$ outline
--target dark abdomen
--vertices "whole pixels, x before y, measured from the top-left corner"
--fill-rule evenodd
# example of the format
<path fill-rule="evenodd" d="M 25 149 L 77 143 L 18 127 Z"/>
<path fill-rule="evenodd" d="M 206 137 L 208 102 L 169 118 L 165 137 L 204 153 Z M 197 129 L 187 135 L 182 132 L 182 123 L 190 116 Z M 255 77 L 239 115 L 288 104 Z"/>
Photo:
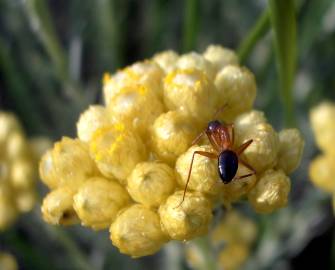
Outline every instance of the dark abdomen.
<path fill-rule="evenodd" d="M 220 177 L 225 184 L 229 183 L 235 177 L 238 167 L 238 158 L 234 151 L 229 150 L 225 150 L 219 155 L 218 160 L 218 169 Z"/>

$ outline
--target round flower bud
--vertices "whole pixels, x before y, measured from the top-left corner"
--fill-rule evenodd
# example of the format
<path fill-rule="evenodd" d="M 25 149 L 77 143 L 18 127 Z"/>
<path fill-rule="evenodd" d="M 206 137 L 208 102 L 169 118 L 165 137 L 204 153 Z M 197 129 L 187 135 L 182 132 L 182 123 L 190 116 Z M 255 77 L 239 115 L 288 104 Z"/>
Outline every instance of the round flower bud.
<path fill-rule="evenodd" d="M 235 136 L 239 138 L 244 136 L 243 135 L 243 134 L 248 132 L 248 131 L 258 124 L 263 123 L 267 123 L 267 119 L 265 117 L 263 112 L 255 110 L 251 110 L 251 111 L 244 113 L 240 115 L 234 120 Z"/>
<path fill-rule="evenodd" d="M 95 161 L 101 173 L 107 177 L 116 178 L 122 183 L 124 184 L 127 177 L 136 165 L 138 163 L 146 159 L 146 151 L 143 143 L 137 134 L 128 130 L 121 124 L 116 124 L 111 126 L 98 129 L 94 134 L 90 143 L 90 152 L 92 157 Z"/>
<path fill-rule="evenodd" d="M 218 106 L 218 93 L 215 87 L 212 83 L 202 71 L 195 69 L 190 69 L 186 70 L 176 70 L 168 74 L 165 79 L 164 90 L 164 100 L 165 104 L 169 110 L 183 110 L 187 115 L 196 119 L 203 123 L 209 121 L 213 116 Z"/>
<path fill-rule="evenodd" d="M 210 195 L 214 195 L 214 197 L 222 191 L 222 184 L 218 174 L 217 159 L 210 159 L 207 157 L 197 154 L 195 154 L 190 178 L 188 186 L 188 189 L 198 191 L 205 194 Z M 185 153 L 178 158 L 176 164 L 177 180 L 180 186 L 184 188 L 186 184 L 190 168 L 190 166 L 194 152 L 197 151 L 213 152 L 213 148 L 207 144 L 203 146 L 193 146 L 186 151 Z"/>
<path fill-rule="evenodd" d="M 335 171 L 335 157 L 330 155 L 321 155 L 317 157 L 310 163 L 309 172 L 310 178 L 314 185 L 315 185 L 325 191 L 328 192 L 334 193 L 335 191 L 335 183 L 334 179 Z"/>
<path fill-rule="evenodd" d="M 142 85 L 137 84 L 133 84 L 125 87 L 121 89 L 119 93 L 115 94 L 110 100 L 109 104 L 107 108 L 108 114 L 111 120 L 115 123 L 122 123 L 131 128 L 136 132 L 137 132 L 144 137 L 146 137 L 148 130 L 148 128 L 154 121 L 163 111 L 163 105 L 155 94 L 148 88 Z"/>
<path fill-rule="evenodd" d="M 47 194 L 43 201 L 41 208 L 43 219 L 47 222 L 54 225 L 72 225 L 78 223 L 78 218 L 76 213 L 73 208 L 73 198 L 74 192 L 70 189 L 66 187 L 62 187 L 57 189 L 56 189 Z"/>
<path fill-rule="evenodd" d="M 229 183 L 228 184 L 224 184 L 222 188 L 222 197 L 224 205 L 229 208 L 231 203 L 235 202 L 239 199 L 244 195 L 245 195 L 253 188 L 256 183 L 257 178 L 255 174 L 252 175 L 241 179 L 233 180 Z M 236 174 L 236 176 L 241 176 L 249 174 L 254 172 L 251 171 L 243 165 L 239 163 L 238 168 L 238 170 Z"/>
<path fill-rule="evenodd" d="M 224 216 L 222 220 L 214 229 L 211 233 L 211 238 L 212 242 L 216 245 L 221 245 L 223 241 L 228 244 L 238 243 L 246 245 L 251 245 L 256 238 L 257 234 L 257 227 L 255 223 L 250 219 L 242 215 L 237 211 L 233 210 L 229 210 Z"/>
<path fill-rule="evenodd" d="M 159 213 L 164 232 L 165 230 L 173 240 L 189 240 L 196 237 L 204 235 L 208 232 L 208 228 L 212 218 L 211 204 L 205 197 L 200 194 L 187 192 L 183 202 L 183 191 L 177 191 L 166 200 L 165 204 L 161 205 L 159 209 Z"/>
<path fill-rule="evenodd" d="M 146 206 L 151 207 L 157 207 L 166 200 L 166 199 L 174 190 L 176 186 L 175 175 L 174 170 L 167 165 L 163 163 L 155 162 L 144 162 L 136 165 L 136 166 L 130 175 L 127 180 L 127 188 L 129 193 L 133 199 L 137 202 L 141 203 Z"/>
<path fill-rule="evenodd" d="M 19 132 L 12 132 L 9 137 L 6 143 L 6 147 L 7 159 L 11 160 L 19 158 L 28 154 L 29 153 L 29 149 L 28 144 L 24 135 L 21 131 L 17 131 Z"/>
<path fill-rule="evenodd" d="M 272 126 L 266 123 L 261 123 L 250 127 L 238 140 L 239 145 L 248 140 L 252 139 L 254 141 L 246 149 L 243 153 L 245 159 L 257 172 L 261 172 L 265 170 L 274 166 L 276 162 L 279 149 L 279 139 L 278 135 L 272 127 Z M 241 134 L 238 131 L 237 134 Z"/>
<path fill-rule="evenodd" d="M 0 269 L 5 270 L 18 270 L 18 265 L 14 256 L 8 253 L 0 252 Z"/>
<path fill-rule="evenodd" d="M 223 111 L 220 115 L 226 121 L 230 122 L 238 115 L 251 109 L 253 105 L 256 95 L 257 88 L 256 83 L 254 76 L 247 68 L 236 66 L 229 65 L 223 68 L 217 75 L 215 79 L 215 84 L 218 90 L 219 94 L 219 103 L 223 105 L 227 104 Z"/>
<path fill-rule="evenodd" d="M 211 62 L 214 67 L 215 67 L 216 72 L 228 65 L 238 65 L 239 63 L 238 57 L 234 51 L 227 48 L 225 48 L 219 45 L 210 45 L 203 54 L 204 58 L 210 62 Z"/>
<path fill-rule="evenodd" d="M 96 172 L 94 164 L 89 155 L 88 148 L 86 144 L 78 139 L 74 139 L 63 137 L 60 142 L 55 143 L 54 147 L 52 151 L 52 162 L 53 168 L 55 175 L 58 179 L 57 186 L 58 187 L 66 186 L 76 191 L 83 182 L 84 182 Z"/>
<path fill-rule="evenodd" d="M 240 269 L 243 264 L 248 258 L 250 251 L 249 252 L 249 247 L 243 244 L 235 243 L 234 244 L 230 244 L 224 247 L 222 251 L 219 253 L 218 258 L 219 265 L 225 270 L 236 270 Z"/>
<path fill-rule="evenodd" d="M 18 212 L 12 200 L 11 199 L 9 194 L 6 195 L 8 196 L 4 196 L 3 192 L 0 191 L 0 231 L 2 231 L 9 227 L 16 219 L 18 215 Z"/>
<path fill-rule="evenodd" d="M 177 53 L 171 50 L 168 50 L 154 55 L 153 60 L 155 62 L 167 73 L 175 69 L 176 63 L 179 57 Z"/>
<path fill-rule="evenodd" d="M 22 190 L 18 192 L 15 198 L 15 201 L 17 209 L 21 212 L 28 212 L 32 210 L 36 202 L 37 198 L 35 190 L 33 188 L 26 190 Z"/>
<path fill-rule="evenodd" d="M 151 129 L 151 145 L 158 158 L 170 164 L 174 164 L 178 156 L 185 152 L 190 146 L 197 134 L 197 129 L 192 118 L 188 117 L 179 111 L 170 111 L 160 115 L 155 121 Z"/>
<path fill-rule="evenodd" d="M 288 196 L 290 189 L 291 184 L 289 179 L 282 170 L 269 170 L 264 173 L 258 181 L 255 187 L 249 192 L 248 197 L 249 201 L 257 213 L 270 213 L 279 208 L 286 206 L 288 200 Z"/>
<path fill-rule="evenodd" d="M 195 52 L 191 52 L 180 56 L 176 64 L 177 69 L 185 69 L 183 70 L 192 69 L 198 69 L 205 73 L 208 78 L 208 79 L 213 80 L 215 76 L 215 71 L 216 73 L 214 66 L 202 56 L 202 55 Z"/>
<path fill-rule="evenodd" d="M 11 165 L 11 174 L 10 179 L 13 187 L 16 188 L 20 189 L 24 189 L 28 188 L 32 186 L 35 180 L 34 178 L 35 176 L 35 169 L 33 165 L 30 160 L 24 159 L 20 159 L 14 160 Z"/>
<path fill-rule="evenodd" d="M 333 146 L 335 139 L 335 104 L 328 102 L 323 102 L 312 110 L 310 114 L 311 125 L 315 135 L 316 141 L 318 145 L 321 149 L 327 153 L 335 154 L 335 149 Z"/>
<path fill-rule="evenodd" d="M 300 133 L 297 129 L 283 129 L 279 134 L 279 139 L 280 143 L 278 157 L 278 167 L 283 170 L 286 174 L 290 174 L 297 168 L 300 163 L 302 157 L 304 145 L 304 141 Z"/>
<path fill-rule="evenodd" d="M 56 174 L 53 159 L 52 150 L 48 150 L 42 157 L 39 166 L 39 174 L 42 182 L 50 188 L 48 189 L 53 189 L 57 188 L 58 184 L 58 177 Z"/>
<path fill-rule="evenodd" d="M 139 257 L 153 254 L 158 251 L 161 247 L 168 239 L 161 229 L 159 217 L 156 212 L 149 209 L 142 205 L 136 204 L 121 212 L 114 223 L 111 225 L 110 232 L 110 237 L 114 245 L 119 249 L 121 253 L 127 254 L 133 257 Z"/>
<path fill-rule="evenodd" d="M 22 132 L 21 126 L 18 121 L 16 117 L 12 114 L 7 112 L 0 112 L 0 145 L 7 141 L 10 135 L 14 132 Z"/>
<path fill-rule="evenodd" d="M 77 123 L 77 134 L 79 139 L 85 142 L 89 142 L 93 134 L 98 128 L 109 125 L 111 123 L 110 122 L 107 116 L 105 107 L 98 105 L 92 105 L 85 111 L 81 114 L 79 119 Z"/>
<path fill-rule="evenodd" d="M 73 206 L 82 223 L 82 225 L 89 226 L 96 230 L 108 228 L 114 220 L 119 210 L 127 205 L 130 199 L 126 191 L 119 183 L 100 177 L 93 177 L 83 184 L 73 198 L 74 202 Z"/>

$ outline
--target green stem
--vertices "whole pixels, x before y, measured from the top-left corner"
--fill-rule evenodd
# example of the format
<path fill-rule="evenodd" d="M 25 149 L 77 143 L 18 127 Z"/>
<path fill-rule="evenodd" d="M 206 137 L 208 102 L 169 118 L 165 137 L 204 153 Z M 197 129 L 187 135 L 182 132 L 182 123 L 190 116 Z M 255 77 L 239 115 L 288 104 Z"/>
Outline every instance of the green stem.
<path fill-rule="evenodd" d="M 252 28 L 248 33 L 246 37 L 242 42 L 237 50 L 239 58 L 241 63 L 245 62 L 252 50 L 260 39 L 267 33 L 270 27 L 270 22 L 269 11 L 266 9 L 258 19 Z"/>
<path fill-rule="evenodd" d="M 183 39 L 183 51 L 186 52 L 191 50 L 195 48 L 198 31 L 199 25 L 199 19 L 198 21 L 199 15 L 198 16 L 199 10 L 199 1 L 197 0 L 185 0 L 184 20 Z"/>

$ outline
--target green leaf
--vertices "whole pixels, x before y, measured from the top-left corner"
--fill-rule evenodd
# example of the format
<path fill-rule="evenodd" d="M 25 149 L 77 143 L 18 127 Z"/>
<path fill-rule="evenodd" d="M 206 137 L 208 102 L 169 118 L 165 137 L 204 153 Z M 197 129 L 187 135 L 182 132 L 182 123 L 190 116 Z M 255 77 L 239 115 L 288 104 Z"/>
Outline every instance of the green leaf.
<path fill-rule="evenodd" d="M 199 9 L 199 1 L 197 0 L 186 0 L 185 3 L 184 19 L 183 44 L 183 51 L 186 52 L 194 49 L 195 47 L 198 32 L 199 20 L 199 15 L 198 17 Z"/>
<path fill-rule="evenodd" d="M 293 89 L 292 90 L 295 76 L 297 56 L 296 43 L 296 24 L 294 0 L 288 0 L 284 1 L 280 0 L 269 0 L 270 21 L 272 26 L 275 51 L 277 60 L 277 66 L 280 82 L 280 88 L 285 110 L 285 120 L 286 126 L 293 126 L 295 122 L 294 118 Z"/>

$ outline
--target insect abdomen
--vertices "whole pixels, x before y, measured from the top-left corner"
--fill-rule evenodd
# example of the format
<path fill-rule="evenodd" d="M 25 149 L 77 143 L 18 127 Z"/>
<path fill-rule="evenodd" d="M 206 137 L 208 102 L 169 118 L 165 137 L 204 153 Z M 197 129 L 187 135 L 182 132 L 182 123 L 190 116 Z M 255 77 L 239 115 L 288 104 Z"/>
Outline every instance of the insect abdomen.
<path fill-rule="evenodd" d="M 220 177 L 225 184 L 229 183 L 235 177 L 238 167 L 238 158 L 234 151 L 226 150 L 219 155 L 218 160 L 218 169 Z"/>

